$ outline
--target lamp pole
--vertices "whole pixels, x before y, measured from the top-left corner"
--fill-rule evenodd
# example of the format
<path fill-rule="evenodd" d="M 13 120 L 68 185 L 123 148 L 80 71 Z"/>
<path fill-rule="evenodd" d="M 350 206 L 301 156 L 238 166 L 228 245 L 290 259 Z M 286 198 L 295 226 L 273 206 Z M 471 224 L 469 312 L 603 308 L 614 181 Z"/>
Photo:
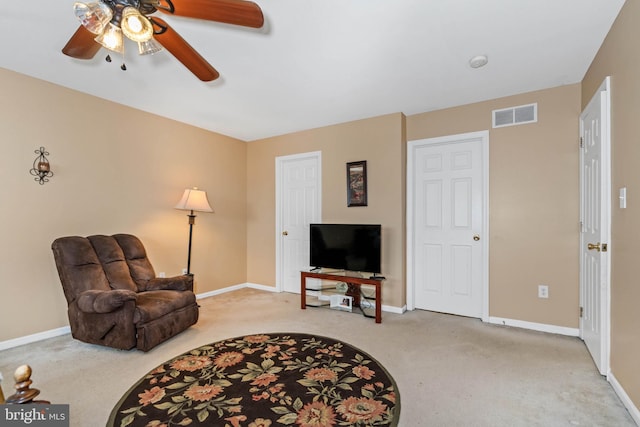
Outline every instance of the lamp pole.
<path fill-rule="evenodd" d="M 193 227 L 195 223 L 195 221 L 196 215 L 195 215 L 193 210 L 191 210 L 189 216 L 188 214 L 189 220 L 189 235 L 188 254 L 187 271 L 187 275 L 190 275 L 191 252 Z"/>

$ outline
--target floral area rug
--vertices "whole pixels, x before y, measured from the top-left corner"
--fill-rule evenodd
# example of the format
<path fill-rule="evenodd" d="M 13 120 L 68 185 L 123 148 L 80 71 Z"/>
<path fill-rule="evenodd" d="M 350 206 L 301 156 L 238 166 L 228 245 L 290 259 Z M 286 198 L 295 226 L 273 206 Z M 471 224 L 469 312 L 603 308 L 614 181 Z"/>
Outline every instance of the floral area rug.
<path fill-rule="evenodd" d="M 369 355 L 350 345 L 327 337 L 289 333 L 275 333 L 238 337 L 199 347 L 177 357 L 152 370 L 132 387 L 113 409 L 107 426 L 122 427 L 129 426 L 146 427 L 201 426 L 240 427 L 298 426 L 303 427 L 358 426 L 397 426 L 400 413 L 400 397 L 394 380 L 382 366 Z"/>

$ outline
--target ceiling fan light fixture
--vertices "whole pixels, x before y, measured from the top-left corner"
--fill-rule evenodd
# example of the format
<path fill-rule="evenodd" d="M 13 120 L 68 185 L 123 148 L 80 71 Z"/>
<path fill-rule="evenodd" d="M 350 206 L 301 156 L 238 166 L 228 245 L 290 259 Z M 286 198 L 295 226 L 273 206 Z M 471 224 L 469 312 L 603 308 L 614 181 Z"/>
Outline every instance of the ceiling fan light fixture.
<path fill-rule="evenodd" d="M 121 27 L 122 31 L 126 37 L 136 42 L 145 42 L 151 39 L 153 35 L 153 28 L 151 22 L 134 7 L 129 6 L 124 8 L 122 12 L 122 16 Z"/>
<path fill-rule="evenodd" d="M 73 7 L 75 15 L 84 27 L 91 32 L 95 34 L 99 34 L 102 33 L 107 25 L 111 20 L 113 16 L 113 13 L 110 7 L 101 2 L 96 2 L 87 4 L 79 2 L 75 2 Z"/>
<path fill-rule="evenodd" d="M 124 54 L 124 47 L 122 30 L 114 24 L 109 23 L 106 27 L 103 33 L 95 37 L 95 41 L 99 43 L 104 47 L 109 50 L 123 54 Z"/>
<path fill-rule="evenodd" d="M 140 55 L 147 55 L 156 53 L 162 50 L 162 46 L 152 37 L 151 39 L 142 42 L 138 42 L 138 49 Z"/>

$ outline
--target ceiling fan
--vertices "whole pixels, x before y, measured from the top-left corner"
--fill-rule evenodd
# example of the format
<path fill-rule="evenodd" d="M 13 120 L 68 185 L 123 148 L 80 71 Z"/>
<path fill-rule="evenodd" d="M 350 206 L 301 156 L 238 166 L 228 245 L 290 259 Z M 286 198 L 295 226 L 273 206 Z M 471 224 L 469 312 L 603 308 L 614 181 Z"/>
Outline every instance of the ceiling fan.
<path fill-rule="evenodd" d="M 162 47 L 166 49 L 202 81 L 211 81 L 219 78 L 219 73 L 203 57 L 163 20 L 155 16 L 149 16 L 157 11 L 167 14 L 257 28 L 263 27 L 264 19 L 260 6 L 250 1 L 242 0 L 101 0 L 88 4 L 75 2 L 74 12 L 82 24 L 61 51 L 65 54 L 76 59 L 92 59 L 102 46 L 114 52 L 124 53 L 123 35 L 137 43 L 141 55 L 158 52 Z M 123 63 L 122 69 L 126 69 Z"/>

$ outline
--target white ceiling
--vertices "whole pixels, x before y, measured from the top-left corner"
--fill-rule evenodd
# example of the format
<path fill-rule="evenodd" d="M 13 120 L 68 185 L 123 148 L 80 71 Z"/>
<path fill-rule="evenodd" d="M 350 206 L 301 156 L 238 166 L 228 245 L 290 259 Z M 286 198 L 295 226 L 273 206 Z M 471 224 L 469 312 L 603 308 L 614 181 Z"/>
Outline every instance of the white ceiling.
<path fill-rule="evenodd" d="M 215 82 L 203 83 L 166 51 L 151 56 L 139 57 L 133 44 L 128 45 L 125 60 L 128 71 L 120 71 L 121 58 L 112 54 L 114 62 L 106 63 L 104 48 L 91 61 L 73 60 L 60 52 L 79 25 L 72 11 L 73 0 L 4 0 L 0 14 L 0 67 L 246 141 L 401 111 L 408 115 L 581 81 L 625 0 L 256 0 L 265 15 L 265 27 L 259 30 L 186 18 L 160 15 L 221 73 Z M 486 53 L 490 64 L 480 69 L 469 68 L 469 58 Z"/>

